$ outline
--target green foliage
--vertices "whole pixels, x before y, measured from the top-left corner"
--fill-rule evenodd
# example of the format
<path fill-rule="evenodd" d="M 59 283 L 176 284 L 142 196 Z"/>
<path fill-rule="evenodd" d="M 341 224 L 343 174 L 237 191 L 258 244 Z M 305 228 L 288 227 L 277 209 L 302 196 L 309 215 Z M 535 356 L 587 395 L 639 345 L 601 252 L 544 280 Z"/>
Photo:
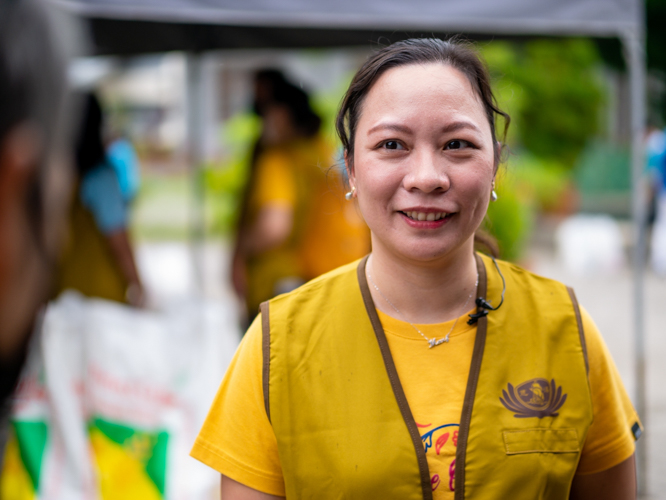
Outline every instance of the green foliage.
<path fill-rule="evenodd" d="M 571 177 L 571 172 L 556 161 L 542 159 L 526 151 L 512 159 L 508 176 L 521 194 L 521 198 L 528 204 L 541 211 L 553 211 L 557 210 L 564 192 L 569 184 Z"/>
<path fill-rule="evenodd" d="M 604 100 L 603 87 L 597 72 L 600 60 L 596 47 L 590 40 L 580 39 L 559 40 L 533 40 L 520 45 L 503 42 L 489 44 L 482 52 L 487 61 L 492 74 L 500 106 L 506 108 L 512 116 L 512 127 L 516 127 L 509 139 L 510 144 L 522 146 L 536 156 L 561 162 L 564 167 L 572 168 L 587 143 L 598 132 L 600 111 Z"/>
<path fill-rule="evenodd" d="M 599 128 L 599 118 L 604 101 L 603 86 L 598 74 L 600 59 L 593 41 L 581 39 L 533 40 L 521 44 L 503 41 L 489 43 L 480 49 L 487 62 L 493 81 L 493 87 L 499 106 L 511 116 L 511 125 L 506 143 L 516 154 L 510 156 L 506 172 L 498 176 L 498 201 L 489 206 L 487 228 L 497 239 L 504 259 L 515 260 L 521 257 L 533 226 L 535 213 L 539 210 L 554 211 L 560 207 L 571 180 L 571 172 L 588 143 L 596 136 Z M 503 123 L 496 126 L 501 133 Z"/>
<path fill-rule="evenodd" d="M 533 226 L 533 212 L 526 209 L 526 204 L 520 198 L 519 193 L 514 184 L 506 183 L 497 185 L 498 201 L 490 203 L 485 223 L 485 229 L 495 237 L 499 245 L 501 259 L 515 261 L 521 258 L 525 244 Z"/>
<path fill-rule="evenodd" d="M 227 235 L 234 229 L 239 213 L 238 209 L 248 180 L 252 153 L 252 148 L 261 133 L 261 119 L 249 111 L 234 116 L 227 122 L 222 131 L 222 142 L 228 154 L 226 160 L 220 164 L 207 165 L 202 170 L 201 182 L 206 192 L 206 212 L 211 223 L 209 229 L 218 234 Z"/>
<path fill-rule="evenodd" d="M 522 256 L 535 222 L 535 214 L 541 210 L 555 210 L 560 203 L 569 184 L 570 172 L 555 161 L 542 160 L 527 152 L 513 157 L 509 169 L 498 173 L 497 184 L 498 201 L 489 205 L 485 227 L 498 241 L 502 258 L 513 261 L 519 260 Z"/>

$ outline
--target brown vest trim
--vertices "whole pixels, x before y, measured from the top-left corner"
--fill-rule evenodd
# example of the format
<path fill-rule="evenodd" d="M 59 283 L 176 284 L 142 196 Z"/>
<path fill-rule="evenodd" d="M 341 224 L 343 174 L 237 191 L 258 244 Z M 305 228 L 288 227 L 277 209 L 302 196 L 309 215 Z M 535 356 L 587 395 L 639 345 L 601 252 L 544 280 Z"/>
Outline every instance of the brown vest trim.
<path fill-rule="evenodd" d="M 572 302 L 574 310 L 579 333 L 581 345 L 583 352 L 585 362 L 586 372 L 589 376 L 589 367 L 588 356 L 584 331 L 580 309 L 580 307 L 574 292 L 571 287 L 566 287 Z"/>
<path fill-rule="evenodd" d="M 262 380 L 265 408 L 269 423 L 271 419 L 270 415 L 269 392 L 270 360 L 270 331 L 269 308 L 269 302 L 266 301 L 260 304 L 260 311 L 262 323 L 262 351 L 263 359 Z"/>
<path fill-rule="evenodd" d="M 466 450 L 476 389 L 478 382 L 485 344 L 487 329 L 487 316 L 483 316 L 478 321 L 475 342 L 461 416 L 456 454 L 455 481 L 455 500 L 464 500 Z M 479 256 L 475 254 L 479 279 L 477 296 L 486 298 L 487 284 L 487 275 L 484 263 Z M 481 312 L 479 307 L 476 312 Z"/>
<path fill-rule="evenodd" d="M 365 268 L 369 255 L 360 261 L 357 270 L 358 279 L 365 307 L 374 330 L 396 400 L 413 442 L 420 471 L 423 500 L 432 500 L 432 489 L 429 469 L 422 440 L 409 406 L 396 370 L 386 337 L 377 313 L 366 278 Z"/>

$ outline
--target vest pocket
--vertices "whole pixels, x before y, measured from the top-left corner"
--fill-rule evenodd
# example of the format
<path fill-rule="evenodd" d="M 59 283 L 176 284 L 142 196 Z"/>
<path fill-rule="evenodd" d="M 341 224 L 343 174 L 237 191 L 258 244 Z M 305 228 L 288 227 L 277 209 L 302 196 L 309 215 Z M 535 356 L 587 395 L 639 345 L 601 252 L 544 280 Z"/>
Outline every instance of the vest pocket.
<path fill-rule="evenodd" d="M 509 430 L 503 431 L 503 437 L 507 456 L 508 455 L 534 453 L 576 453 L 580 452 L 580 444 L 578 438 L 578 434 L 575 428 L 556 429 L 538 428 L 531 429 Z"/>

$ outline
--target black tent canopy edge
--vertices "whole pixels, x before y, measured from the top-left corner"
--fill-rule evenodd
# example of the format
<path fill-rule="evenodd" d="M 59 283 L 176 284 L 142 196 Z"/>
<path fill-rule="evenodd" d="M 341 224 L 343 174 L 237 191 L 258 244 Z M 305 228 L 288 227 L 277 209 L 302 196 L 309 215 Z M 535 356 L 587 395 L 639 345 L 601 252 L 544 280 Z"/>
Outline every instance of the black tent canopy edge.
<path fill-rule="evenodd" d="M 411 37 L 431 36 L 445 38 L 453 34 L 461 33 L 471 40 L 484 40 L 494 38 L 516 38 L 571 35 L 576 37 L 585 33 L 574 26 L 567 26 L 557 30 L 508 30 L 504 34 L 495 29 L 482 30 L 479 26 L 450 30 L 435 26 L 431 28 L 402 26 L 398 28 L 383 27 L 365 28 L 293 27 L 230 25 L 133 20 L 101 18 L 88 18 L 94 55 L 127 55 L 173 51 L 185 51 L 198 52 L 223 49 L 302 48 L 319 48 L 382 45 Z M 600 25 L 593 31 L 596 38 L 608 38 L 617 36 L 617 30 L 607 25 Z"/>

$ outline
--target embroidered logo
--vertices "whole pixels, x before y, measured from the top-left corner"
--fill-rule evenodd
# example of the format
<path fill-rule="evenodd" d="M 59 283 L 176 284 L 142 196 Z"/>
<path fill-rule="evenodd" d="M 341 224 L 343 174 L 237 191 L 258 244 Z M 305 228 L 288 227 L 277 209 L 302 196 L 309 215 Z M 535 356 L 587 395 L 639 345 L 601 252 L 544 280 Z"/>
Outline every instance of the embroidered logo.
<path fill-rule="evenodd" d="M 545 379 L 541 378 L 535 378 L 522 383 L 514 388 L 511 383 L 508 383 L 508 389 L 502 391 L 503 397 L 500 397 L 500 401 L 506 408 L 515 413 L 513 417 L 520 418 L 525 418 L 536 417 L 540 418 L 552 416 L 553 417 L 558 416 L 557 412 L 565 402 L 567 398 L 567 394 L 562 395 L 562 386 L 556 387 L 554 379 L 549 382 Z"/>

